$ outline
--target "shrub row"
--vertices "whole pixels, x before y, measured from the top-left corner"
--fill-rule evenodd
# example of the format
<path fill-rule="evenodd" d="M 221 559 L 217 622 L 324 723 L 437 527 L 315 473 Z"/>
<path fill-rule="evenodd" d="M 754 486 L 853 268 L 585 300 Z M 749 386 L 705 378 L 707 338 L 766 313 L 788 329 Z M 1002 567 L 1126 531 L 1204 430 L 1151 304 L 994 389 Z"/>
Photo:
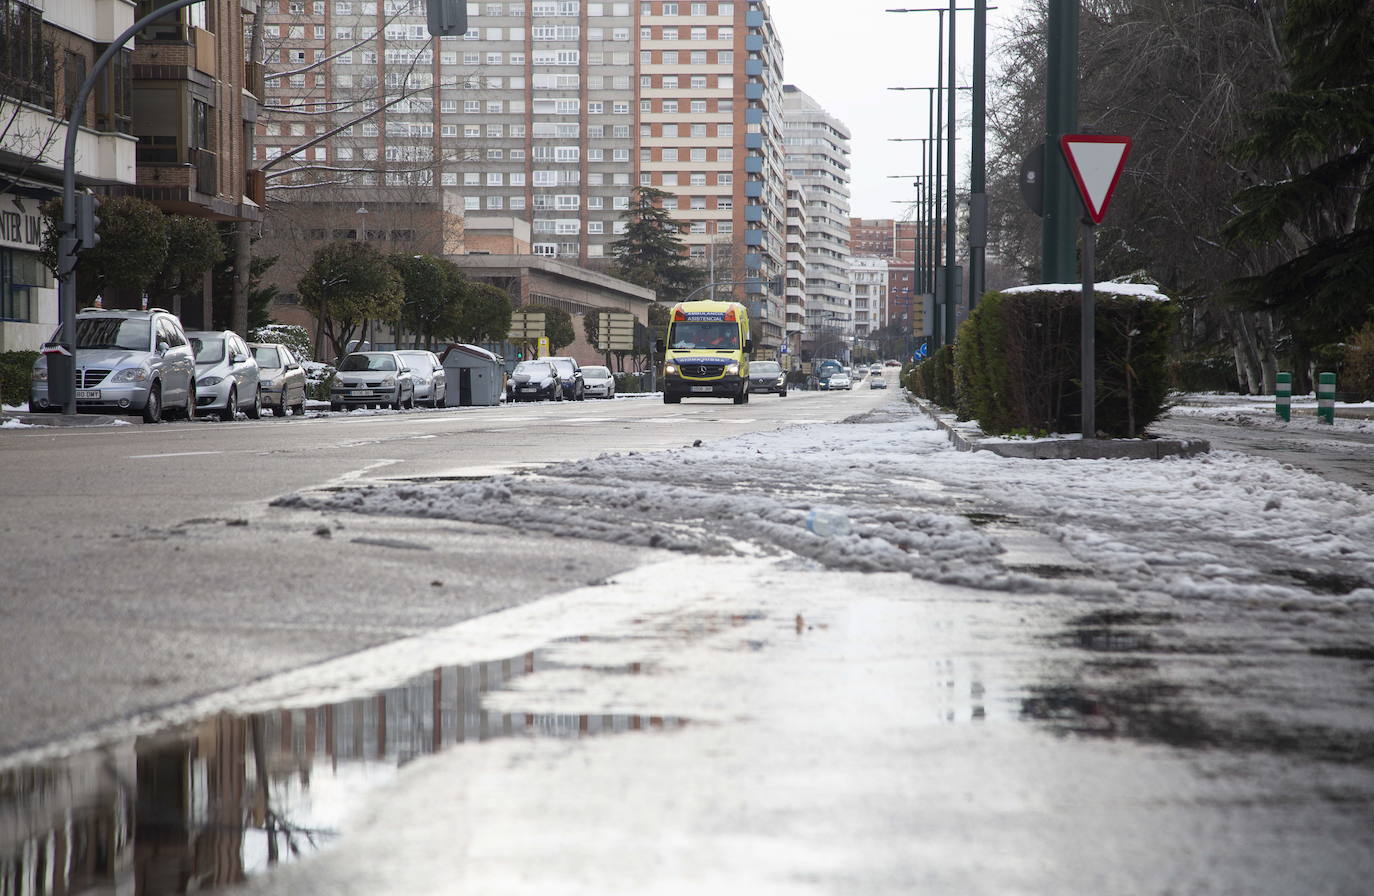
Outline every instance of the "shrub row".
<path fill-rule="evenodd" d="M 959 413 L 962 419 L 975 419 L 988 434 L 1076 432 L 1080 430 L 1080 294 L 1075 291 L 1020 291 L 1013 293 L 989 293 L 959 329 L 957 355 L 946 347 L 919 366 L 912 374 L 913 391 Z M 1135 437 L 1163 413 L 1169 389 L 1168 341 L 1175 314 L 1173 306 L 1158 296 L 1099 288 L 1095 295 L 1096 383 L 1095 409 L 1098 434 L 1107 438 Z"/>
<path fill-rule="evenodd" d="M 9 351 L 0 353 L 0 404 L 15 406 L 27 404 L 29 393 L 30 380 L 33 366 L 40 353 L 33 351 Z"/>

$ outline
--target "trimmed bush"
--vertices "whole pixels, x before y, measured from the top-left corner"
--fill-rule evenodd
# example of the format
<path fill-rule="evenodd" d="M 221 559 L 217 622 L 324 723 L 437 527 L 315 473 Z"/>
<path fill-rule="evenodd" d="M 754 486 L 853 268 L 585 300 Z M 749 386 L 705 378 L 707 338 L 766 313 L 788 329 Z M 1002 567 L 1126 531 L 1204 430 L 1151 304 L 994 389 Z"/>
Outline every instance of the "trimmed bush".
<path fill-rule="evenodd" d="M 977 420 L 984 431 L 994 435 L 1021 432 L 1077 432 L 1080 428 L 1080 293 L 1028 290 L 988 295 L 960 329 L 955 375 L 960 412 Z M 1169 389 L 1168 342 L 1176 309 L 1156 293 L 1140 294 L 1140 289 L 1113 289 L 1105 283 L 1095 293 L 1096 385 L 1096 418 L 1098 433 L 1109 438 L 1134 437 L 1163 413 Z"/>
<path fill-rule="evenodd" d="M 13 406 L 26 405 L 28 400 L 30 381 L 33 366 L 39 355 L 37 351 L 9 351 L 0 354 L 0 404 Z"/>
<path fill-rule="evenodd" d="M 926 399 L 945 409 L 954 410 L 957 406 L 954 375 L 954 360 L 955 354 L 953 346 L 943 346 L 919 365 L 911 369 L 907 376 L 907 388 L 916 395 Z"/>

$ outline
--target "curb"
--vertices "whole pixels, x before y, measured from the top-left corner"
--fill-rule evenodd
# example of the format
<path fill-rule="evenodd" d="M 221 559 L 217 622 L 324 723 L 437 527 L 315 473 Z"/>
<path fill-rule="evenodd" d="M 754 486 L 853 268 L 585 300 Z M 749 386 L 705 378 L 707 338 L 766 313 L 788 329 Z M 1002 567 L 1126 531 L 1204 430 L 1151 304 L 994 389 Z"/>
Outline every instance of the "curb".
<path fill-rule="evenodd" d="M 907 397 L 934 421 L 938 427 L 945 431 L 958 451 L 988 451 L 1003 457 L 1033 459 L 1158 459 L 1166 457 L 1190 457 L 1210 451 L 1210 442 L 1200 439 L 1176 440 L 1165 439 L 1103 440 L 1064 439 L 1017 442 L 989 441 L 975 422 L 958 422 L 952 414 L 945 413 L 929 402 L 914 396 Z"/>
<path fill-rule="evenodd" d="M 18 415 L 0 415 L 0 424 L 9 420 L 15 420 L 30 426 L 53 427 L 81 427 L 110 426 L 114 424 L 118 418 L 108 415 L 79 414 L 73 418 L 69 418 L 61 414 L 22 414 Z"/>

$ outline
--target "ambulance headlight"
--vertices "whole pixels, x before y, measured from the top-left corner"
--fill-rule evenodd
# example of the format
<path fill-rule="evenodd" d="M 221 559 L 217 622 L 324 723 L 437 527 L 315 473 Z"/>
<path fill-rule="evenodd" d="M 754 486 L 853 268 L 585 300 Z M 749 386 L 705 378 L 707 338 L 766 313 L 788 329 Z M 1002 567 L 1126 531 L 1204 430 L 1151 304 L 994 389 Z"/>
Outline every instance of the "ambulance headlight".
<path fill-rule="evenodd" d="M 665 363 L 664 370 L 665 375 L 678 375 L 678 368 L 676 364 L 670 363 Z"/>
<path fill-rule="evenodd" d="M 740 367 L 738 363 L 731 363 L 726 366 L 725 371 L 726 375 L 738 375 Z"/>

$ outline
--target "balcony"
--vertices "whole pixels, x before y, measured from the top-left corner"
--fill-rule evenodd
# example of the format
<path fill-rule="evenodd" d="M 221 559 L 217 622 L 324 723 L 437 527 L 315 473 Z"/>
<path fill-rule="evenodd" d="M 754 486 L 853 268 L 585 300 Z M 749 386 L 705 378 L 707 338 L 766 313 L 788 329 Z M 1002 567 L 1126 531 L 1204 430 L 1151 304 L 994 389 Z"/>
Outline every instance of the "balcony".
<path fill-rule="evenodd" d="M 752 29 L 765 27 L 764 16 L 762 11 L 758 9 L 749 9 L 746 14 L 746 27 Z"/>
<path fill-rule="evenodd" d="M 761 150 L 763 147 L 763 133 L 745 133 L 745 148 L 752 150 Z"/>
<path fill-rule="evenodd" d="M 763 74 L 763 61 L 758 58 L 750 58 L 745 61 L 745 75 L 753 77 L 761 77 Z"/>
<path fill-rule="evenodd" d="M 745 48 L 748 52 L 755 53 L 759 53 L 763 51 L 763 35 L 753 34 L 746 35 Z"/>
<path fill-rule="evenodd" d="M 749 223 L 758 223 L 763 221 L 763 207 L 759 205 L 750 205 L 743 208 L 744 216 L 744 220 Z"/>
<path fill-rule="evenodd" d="M 751 180 L 744 183 L 744 194 L 746 198 L 762 198 L 764 185 L 761 180 Z"/>
<path fill-rule="evenodd" d="M 745 96 L 747 100 L 756 101 L 762 100 L 764 96 L 764 84 L 756 82 L 750 82 L 745 85 Z"/>
<path fill-rule="evenodd" d="M 744 245 L 752 247 L 759 247 L 763 245 L 765 234 L 761 229 L 751 229 L 744 232 Z"/>

